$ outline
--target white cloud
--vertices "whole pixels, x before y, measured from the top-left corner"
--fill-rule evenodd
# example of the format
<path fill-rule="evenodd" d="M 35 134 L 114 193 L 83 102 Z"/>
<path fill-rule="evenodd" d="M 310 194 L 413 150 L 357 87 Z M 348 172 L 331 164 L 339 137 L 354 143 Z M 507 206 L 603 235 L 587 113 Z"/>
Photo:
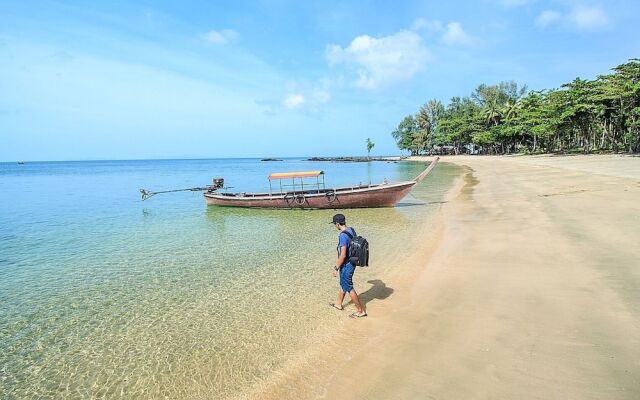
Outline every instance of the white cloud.
<path fill-rule="evenodd" d="M 201 35 L 201 38 L 205 41 L 209 43 L 216 44 L 227 44 L 233 42 L 237 40 L 239 36 L 237 32 L 233 30 L 227 29 L 221 30 L 212 30 Z"/>
<path fill-rule="evenodd" d="M 412 23 L 411 30 L 416 31 L 426 31 L 428 32 L 442 34 L 442 40 L 449 45 L 470 45 L 476 43 L 476 39 L 464 31 L 460 22 L 454 21 L 444 24 L 438 20 L 429 20 L 422 18 L 418 18 Z"/>
<path fill-rule="evenodd" d="M 443 39 L 446 44 L 453 45 L 468 45 L 473 43 L 474 39 L 464 31 L 460 23 L 458 22 L 451 22 L 447 24 L 446 29 L 443 35 Z"/>
<path fill-rule="evenodd" d="M 288 109 L 295 109 L 301 107 L 305 102 L 305 97 L 301 94 L 290 94 L 285 98 L 284 102 L 284 106 Z"/>
<path fill-rule="evenodd" d="M 539 14 L 535 21 L 537 25 L 541 27 L 545 27 L 551 24 L 560 20 L 562 16 L 559 12 L 551 10 L 545 10 Z"/>
<path fill-rule="evenodd" d="M 287 83 L 285 91 L 286 95 L 281 102 L 282 108 L 289 110 L 301 110 L 312 113 L 317 113 L 321 111 L 321 106 L 329 102 L 331 98 L 331 91 L 330 93 L 331 82 L 327 79 L 321 79 L 315 82 L 305 81 L 291 81 Z"/>
<path fill-rule="evenodd" d="M 331 100 L 331 91 L 332 81 L 326 78 L 322 78 L 315 81 L 301 80 L 292 80 L 287 82 L 281 96 L 276 99 L 260 101 L 261 105 L 266 106 L 266 111 L 270 114 L 277 114 L 284 110 L 302 112 L 309 114 L 316 114 L 321 113 L 322 107 Z"/>
<path fill-rule="evenodd" d="M 572 9 L 564 14 L 556 11 L 548 10 L 542 12 L 536 19 L 536 25 L 543 28 L 555 24 L 560 24 L 571 29 L 580 30 L 599 30 L 607 28 L 610 24 L 610 19 L 604 10 L 596 6 L 591 6 L 577 5 Z"/>
<path fill-rule="evenodd" d="M 591 30 L 595 30 L 605 28 L 609 25 L 609 19 L 605 12 L 601 8 L 594 6 L 590 7 L 582 6 L 578 6 L 571 11 L 567 18 L 572 25 L 580 29 Z"/>
<path fill-rule="evenodd" d="M 393 35 L 377 38 L 366 35 L 355 37 L 348 46 L 344 48 L 338 45 L 329 45 L 326 49 L 326 56 L 330 66 L 344 65 L 358 77 L 355 82 L 356 86 L 367 89 L 374 89 L 411 79 L 416 73 L 422 69 L 429 57 L 429 53 L 420 36 L 414 32 L 406 31 L 401 31 Z"/>

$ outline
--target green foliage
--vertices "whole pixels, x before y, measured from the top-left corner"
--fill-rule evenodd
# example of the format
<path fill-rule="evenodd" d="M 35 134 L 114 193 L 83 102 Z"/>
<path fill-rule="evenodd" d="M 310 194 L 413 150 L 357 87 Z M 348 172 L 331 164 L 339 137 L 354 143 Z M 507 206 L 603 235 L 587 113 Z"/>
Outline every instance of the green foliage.
<path fill-rule="evenodd" d="M 431 100 L 421 106 L 415 116 L 406 116 L 393 133 L 399 148 L 413 153 L 451 151 L 457 154 L 468 150 L 473 145 L 478 146 L 483 153 L 505 154 L 515 152 L 574 152 L 615 151 L 640 152 L 640 59 L 633 59 L 613 69 L 611 74 L 599 76 L 596 80 L 585 80 L 578 78 L 556 89 L 545 91 L 527 91 L 526 86 L 520 86 L 514 82 L 504 82 L 494 85 L 479 85 L 469 97 L 455 97 L 445 106 L 437 100 Z"/>
<path fill-rule="evenodd" d="M 464 145 L 472 142 L 472 138 L 481 131 L 485 127 L 484 123 L 485 119 L 482 108 L 469 97 L 454 97 L 446 108 L 439 121 L 440 136 L 440 140 L 438 144 L 442 146 L 451 146 L 456 154 L 460 153 Z"/>
<path fill-rule="evenodd" d="M 375 145 L 375 143 L 369 138 L 367 138 L 366 141 L 366 145 L 368 156 L 369 157 L 370 157 L 370 153 L 373 148 Z"/>
<path fill-rule="evenodd" d="M 419 131 L 419 127 L 413 115 L 409 115 L 404 118 L 400 123 L 396 129 L 392 133 L 392 135 L 396 141 L 397 145 L 400 150 L 409 150 L 413 154 L 417 154 L 415 147 L 416 137 Z"/>

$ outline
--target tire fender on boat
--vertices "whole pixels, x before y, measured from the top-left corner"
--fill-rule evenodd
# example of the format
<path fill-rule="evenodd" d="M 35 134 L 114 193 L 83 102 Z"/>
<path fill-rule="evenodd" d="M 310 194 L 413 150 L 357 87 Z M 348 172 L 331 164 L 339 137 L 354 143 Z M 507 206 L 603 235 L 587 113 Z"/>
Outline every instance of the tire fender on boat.
<path fill-rule="evenodd" d="M 335 191 L 336 190 L 328 190 L 325 194 L 328 203 L 332 203 L 337 199 L 337 195 Z"/>
<path fill-rule="evenodd" d="M 304 194 L 299 194 L 295 196 L 295 202 L 296 204 L 301 206 L 306 202 L 306 198 L 305 198 Z"/>

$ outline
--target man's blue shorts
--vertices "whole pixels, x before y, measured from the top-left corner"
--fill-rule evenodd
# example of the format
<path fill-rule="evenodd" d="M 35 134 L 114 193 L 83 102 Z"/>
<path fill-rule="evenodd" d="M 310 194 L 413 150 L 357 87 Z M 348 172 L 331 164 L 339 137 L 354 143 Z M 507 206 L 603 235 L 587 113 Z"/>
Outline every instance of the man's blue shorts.
<path fill-rule="evenodd" d="M 353 285 L 352 278 L 355 271 L 355 266 L 348 262 L 344 264 L 340 270 L 340 286 L 344 292 L 348 293 L 353 289 Z"/>

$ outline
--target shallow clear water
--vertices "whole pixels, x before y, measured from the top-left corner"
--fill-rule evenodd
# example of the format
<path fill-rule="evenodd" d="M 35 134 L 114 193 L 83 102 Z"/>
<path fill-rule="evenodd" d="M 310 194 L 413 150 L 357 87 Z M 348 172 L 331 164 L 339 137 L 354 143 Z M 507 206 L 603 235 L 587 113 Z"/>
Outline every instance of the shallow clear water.
<path fill-rule="evenodd" d="M 228 185 L 243 191 L 268 190 L 267 175 L 272 172 L 320 169 L 325 170 L 327 186 L 414 178 L 425 166 L 417 163 L 317 163 L 295 160 L 267 163 L 252 159 L 220 160 L 113 161 L 0 164 L 0 398 L 87 398 L 125 396 L 131 398 L 226 398 L 265 378 L 306 346 L 328 338 L 344 316 L 329 311 L 326 302 L 334 298 L 337 286 L 331 275 L 338 232 L 328 223 L 335 210 L 258 210 L 206 207 L 200 193 L 161 194 L 143 203 L 139 199 L 138 187 L 156 190 L 207 185 L 213 176 L 224 176 Z M 385 278 L 390 260 L 401 258 L 433 211 L 459 170 L 443 163 L 396 208 L 388 209 L 345 210 L 348 222 L 372 243 L 371 268 L 356 271 L 355 286 L 360 292 L 371 286 L 367 280 Z"/>

